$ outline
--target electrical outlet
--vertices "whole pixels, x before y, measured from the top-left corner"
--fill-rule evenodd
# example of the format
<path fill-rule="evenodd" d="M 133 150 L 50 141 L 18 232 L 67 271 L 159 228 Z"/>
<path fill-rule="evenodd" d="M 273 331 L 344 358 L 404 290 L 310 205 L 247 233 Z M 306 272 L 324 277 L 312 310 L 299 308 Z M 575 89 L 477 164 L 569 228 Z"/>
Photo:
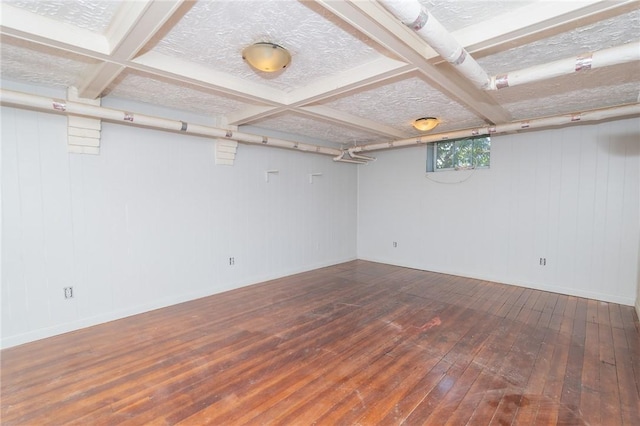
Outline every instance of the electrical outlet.
<path fill-rule="evenodd" d="M 394 241 L 393 243 L 393 247 L 396 248 L 398 247 L 398 243 Z"/>
<path fill-rule="evenodd" d="M 546 258 L 541 258 L 543 257 L 539 258 L 539 265 L 542 266 L 546 266 Z"/>
<path fill-rule="evenodd" d="M 229 265 L 233 266 L 235 263 L 235 261 L 234 257 L 230 257 L 229 260 Z"/>
<path fill-rule="evenodd" d="M 64 295 L 65 299 L 68 299 L 73 298 L 73 287 L 64 287 Z"/>

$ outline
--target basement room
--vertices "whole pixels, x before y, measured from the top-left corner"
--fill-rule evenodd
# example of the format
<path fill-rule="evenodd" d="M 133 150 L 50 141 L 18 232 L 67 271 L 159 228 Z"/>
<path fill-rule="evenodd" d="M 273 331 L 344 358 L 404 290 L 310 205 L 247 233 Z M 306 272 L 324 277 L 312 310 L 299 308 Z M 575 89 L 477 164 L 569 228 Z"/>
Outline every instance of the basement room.
<path fill-rule="evenodd" d="M 571 425 L 640 425 L 640 1 L 627 0 L 1 0 L 0 7 L 0 171 L 1 180 L 0 421 L 1 425 L 345 425 Z"/>

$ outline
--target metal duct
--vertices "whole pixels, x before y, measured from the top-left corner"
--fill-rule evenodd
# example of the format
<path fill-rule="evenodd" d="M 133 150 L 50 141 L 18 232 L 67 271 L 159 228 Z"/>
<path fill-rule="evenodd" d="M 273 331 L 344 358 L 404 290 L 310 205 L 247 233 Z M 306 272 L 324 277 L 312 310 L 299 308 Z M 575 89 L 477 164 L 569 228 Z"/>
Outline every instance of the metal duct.
<path fill-rule="evenodd" d="M 486 72 L 452 35 L 417 1 L 395 0 L 379 0 L 383 6 L 406 25 L 411 28 L 437 52 L 441 57 L 454 66 L 456 70 L 468 79 L 479 89 L 487 89 L 490 84 L 490 79 Z"/>
<path fill-rule="evenodd" d="M 631 43 L 556 61 L 498 75 L 491 77 L 490 90 L 498 90 L 504 88 L 552 78 L 591 69 L 609 66 L 636 61 L 640 61 L 640 41 L 636 41 Z"/>
<path fill-rule="evenodd" d="M 338 156 L 343 152 L 339 149 L 303 143 L 217 128 L 157 117 L 97 106 L 62 100 L 2 89 L 0 89 L 0 103 L 36 109 L 48 112 L 56 112 L 64 114 L 97 118 L 117 123 L 135 125 L 161 130 L 171 131 L 195 135 L 234 140 L 239 142 L 277 147 L 334 156 Z"/>

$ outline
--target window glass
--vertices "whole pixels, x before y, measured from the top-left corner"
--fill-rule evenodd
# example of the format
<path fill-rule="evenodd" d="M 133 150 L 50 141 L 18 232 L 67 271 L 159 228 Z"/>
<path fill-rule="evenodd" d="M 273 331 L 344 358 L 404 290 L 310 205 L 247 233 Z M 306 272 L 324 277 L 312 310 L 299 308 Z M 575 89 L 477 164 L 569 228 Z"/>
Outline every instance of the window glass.
<path fill-rule="evenodd" d="M 454 167 L 455 144 L 452 140 L 451 142 L 440 142 L 436 144 L 436 169 L 448 169 Z"/>
<path fill-rule="evenodd" d="M 461 170 L 477 168 L 488 168 L 490 165 L 490 137 L 475 137 L 448 141 L 436 142 L 428 145 L 427 152 L 427 171 Z"/>

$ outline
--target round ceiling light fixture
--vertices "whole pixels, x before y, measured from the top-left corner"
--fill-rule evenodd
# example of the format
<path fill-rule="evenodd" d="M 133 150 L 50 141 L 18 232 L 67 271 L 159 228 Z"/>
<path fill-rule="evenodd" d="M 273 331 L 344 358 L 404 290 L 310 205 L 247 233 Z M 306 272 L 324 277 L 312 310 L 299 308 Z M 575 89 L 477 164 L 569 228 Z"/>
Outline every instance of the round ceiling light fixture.
<path fill-rule="evenodd" d="M 266 72 L 275 72 L 285 68 L 291 63 L 291 55 L 284 47 L 270 42 L 259 42 L 245 48 L 242 52 L 242 58 L 248 62 L 255 69 Z"/>
<path fill-rule="evenodd" d="M 423 117 L 415 120 L 413 123 L 414 128 L 421 131 L 429 131 L 436 127 L 439 123 L 438 119 L 434 117 Z"/>

